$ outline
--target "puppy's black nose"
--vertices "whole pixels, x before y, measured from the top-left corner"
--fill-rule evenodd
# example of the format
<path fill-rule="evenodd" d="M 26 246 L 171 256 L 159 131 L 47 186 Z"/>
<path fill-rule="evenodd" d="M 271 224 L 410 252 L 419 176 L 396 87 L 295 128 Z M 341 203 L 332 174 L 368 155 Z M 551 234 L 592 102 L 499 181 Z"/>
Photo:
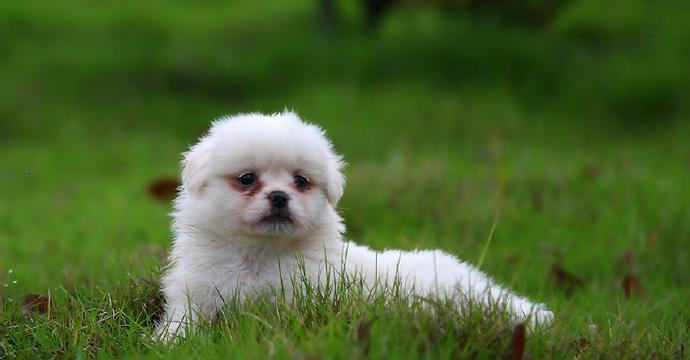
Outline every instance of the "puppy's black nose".
<path fill-rule="evenodd" d="M 285 192 L 281 191 L 272 191 L 272 192 L 268 194 L 268 199 L 271 203 L 271 205 L 275 208 L 281 209 L 286 207 L 289 199 L 288 195 Z"/>

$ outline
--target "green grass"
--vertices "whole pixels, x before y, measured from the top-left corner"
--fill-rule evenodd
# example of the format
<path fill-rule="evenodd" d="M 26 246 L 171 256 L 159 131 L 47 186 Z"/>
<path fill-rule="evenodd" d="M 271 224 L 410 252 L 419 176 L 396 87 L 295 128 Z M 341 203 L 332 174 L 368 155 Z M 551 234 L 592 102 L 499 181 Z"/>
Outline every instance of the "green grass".
<path fill-rule="evenodd" d="M 339 302 L 311 294 L 294 307 L 262 301 L 230 305 L 224 317 L 174 348 L 146 339 L 161 303 L 157 288 L 158 269 L 170 241 L 169 204 L 152 198 L 146 191 L 151 180 L 177 175 L 180 153 L 204 131 L 213 118 L 228 113 L 252 111 L 274 112 L 288 107 L 324 127 L 347 162 L 348 185 L 340 206 L 351 240 L 378 248 L 442 248 L 476 264 L 510 288 L 548 305 L 557 315 L 552 329 L 527 336 L 527 357 L 684 358 L 690 350 L 690 207 L 690 122 L 687 41 L 690 37 L 686 7 L 679 1 L 653 7 L 643 0 L 612 10 L 592 1 L 574 1 L 545 29 L 529 29 L 466 18 L 442 16 L 429 7 L 397 9 L 374 37 L 357 30 L 356 10 L 348 7 L 341 31 L 330 38 L 314 31 L 311 1 L 287 5 L 274 1 L 194 5 L 167 3 L 52 6 L 37 1 L 9 2 L 0 6 L 0 285 L 0 358 L 148 357 L 251 358 L 449 357 L 492 358 L 509 354 L 512 332 L 498 314 L 460 313 L 439 303 L 430 309 L 385 298 L 363 299 L 345 294 Z M 20 306 L 26 294 L 50 295 L 54 304 L 48 314 L 23 315 Z M 569 290 L 549 274 L 554 263 L 581 279 L 582 286 Z M 630 273 L 639 279 L 645 293 L 626 299 L 621 282 Z"/>

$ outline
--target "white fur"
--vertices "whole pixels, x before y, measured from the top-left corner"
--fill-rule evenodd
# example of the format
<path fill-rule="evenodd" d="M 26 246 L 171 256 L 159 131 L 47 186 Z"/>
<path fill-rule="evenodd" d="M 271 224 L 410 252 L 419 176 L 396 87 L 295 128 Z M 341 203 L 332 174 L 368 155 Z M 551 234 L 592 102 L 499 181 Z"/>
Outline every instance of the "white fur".
<path fill-rule="evenodd" d="M 394 250 L 379 252 L 343 239 L 344 227 L 335 207 L 343 192 L 344 178 L 340 170 L 343 164 L 320 128 L 303 122 L 292 111 L 273 115 L 245 114 L 222 118 L 213 124 L 209 132 L 185 154 L 183 162 L 182 183 L 175 205 L 173 228 L 174 241 L 170 257 L 171 265 L 162 277 L 162 287 L 166 300 L 165 315 L 156 333 L 168 340 L 174 335 L 183 336 L 185 329 L 193 328 L 199 317 L 212 319 L 229 299 L 243 300 L 282 286 L 289 300 L 293 290 L 286 277 L 297 272 L 302 260 L 308 276 L 316 282 L 324 282 L 324 264 L 334 264 L 335 269 L 344 269 L 350 275 L 362 276 L 370 288 L 378 281 L 388 285 L 398 276 L 404 289 L 415 295 L 442 297 L 449 296 L 459 302 L 470 300 L 486 305 L 497 303 L 506 307 L 516 322 L 530 320 L 532 325 L 547 325 L 554 315 L 542 304 L 535 304 L 500 287 L 474 267 L 441 250 L 420 250 L 409 252 Z M 270 210 L 267 193 L 278 190 L 288 193 L 291 223 L 277 225 L 261 222 Z M 243 172 L 255 172 L 264 186 L 254 194 L 240 191 L 230 184 Z M 305 176 L 313 183 L 307 191 L 300 191 L 292 184 L 295 173 Z"/>

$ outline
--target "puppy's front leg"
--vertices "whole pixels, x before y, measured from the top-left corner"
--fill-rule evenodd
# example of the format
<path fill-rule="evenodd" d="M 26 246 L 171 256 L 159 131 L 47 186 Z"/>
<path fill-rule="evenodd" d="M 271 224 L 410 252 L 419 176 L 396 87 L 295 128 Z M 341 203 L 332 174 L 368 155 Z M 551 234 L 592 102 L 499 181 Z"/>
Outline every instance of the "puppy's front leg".
<path fill-rule="evenodd" d="M 197 327 L 201 321 L 215 317 L 218 307 L 218 303 L 222 301 L 218 295 L 207 291 L 194 291 L 193 289 L 183 288 L 178 284 L 164 284 L 163 291 L 166 299 L 165 314 L 155 331 L 158 338 L 164 341 L 169 341 L 182 338 Z"/>
<path fill-rule="evenodd" d="M 166 296 L 168 303 L 165 308 L 165 315 L 157 327 L 156 332 L 156 336 L 160 339 L 167 342 L 172 340 L 184 338 L 188 329 L 190 330 L 195 326 L 195 322 L 198 321 L 198 316 L 195 315 L 194 307 L 191 303 L 187 303 L 182 300 L 173 298 L 166 294 Z"/>
<path fill-rule="evenodd" d="M 155 334 L 158 339 L 168 342 L 177 338 L 183 338 L 185 335 L 185 329 L 191 325 L 191 319 L 187 318 L 187 314 L 190 313 L 189 307 L 179 303 L 170 303 L 166 304 L 164 317 L 157 326 Z"/>

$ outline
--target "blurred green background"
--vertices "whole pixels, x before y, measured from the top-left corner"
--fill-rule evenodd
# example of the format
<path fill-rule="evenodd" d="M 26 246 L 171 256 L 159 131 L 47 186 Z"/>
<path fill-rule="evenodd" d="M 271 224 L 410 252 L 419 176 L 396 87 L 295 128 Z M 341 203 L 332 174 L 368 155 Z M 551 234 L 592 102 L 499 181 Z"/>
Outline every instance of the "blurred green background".
<path fill-rule="evenodd" d="M 204 132 L 213 118 L 238 112 L 296 110 L 304 119 L 322 126 L 348 162 L 348 184 L 341 208 L 353 240 L 376 247 L 440 247 L 476 263 L 498 212 L 497 229 L 483 267 L 506 284 L 555 307 L 559 316 L 590 314 L 601 323 L 624 300 L 621 280 L 629 274 L 640 280 L 650 312 L 687 305 L 690 276 L 690 71 L 690 8 L 686 1 L 616 0 L 368 1 L 174 1 L 118 2 L 7 0 L 0 2 L 0 280 L 6 298 L 64 286 L 103 287 L 155 269 L 169 243 L 169 202 L 156 200 L 147 190 L 151 181 L 177 176 L 180 154 Z M 573 296 L 548 274 L 553 263 L 583 281 L 584 286 Z M 688 322 L 688 314 L 663 313 Z"/>

